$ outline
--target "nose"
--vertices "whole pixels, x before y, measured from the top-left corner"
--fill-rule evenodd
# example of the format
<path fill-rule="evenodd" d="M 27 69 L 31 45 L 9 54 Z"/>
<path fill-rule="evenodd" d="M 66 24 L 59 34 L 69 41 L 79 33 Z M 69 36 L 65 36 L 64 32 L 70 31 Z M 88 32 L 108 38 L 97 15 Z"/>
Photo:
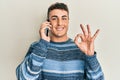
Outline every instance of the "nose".
<path fill-rule="evenodd" d="M 59 18 L 58 23 L 59 26 L 62 25 L 62 20 L 60 19 Z"/>

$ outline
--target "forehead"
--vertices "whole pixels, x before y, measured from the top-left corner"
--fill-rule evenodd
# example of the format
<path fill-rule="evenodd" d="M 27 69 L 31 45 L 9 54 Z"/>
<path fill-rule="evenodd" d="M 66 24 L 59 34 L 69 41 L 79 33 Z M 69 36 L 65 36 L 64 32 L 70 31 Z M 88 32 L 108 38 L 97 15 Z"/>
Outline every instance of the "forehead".
<path fill-rule="evenodd" d="M 50 11 L 49 15 L 50 17 L 55 16 L 60 16 L 58 17 L 64 16 L 68 16 L 68 12 L 64 10 L 60 9 L 55 9 L 51 11 Z"/>

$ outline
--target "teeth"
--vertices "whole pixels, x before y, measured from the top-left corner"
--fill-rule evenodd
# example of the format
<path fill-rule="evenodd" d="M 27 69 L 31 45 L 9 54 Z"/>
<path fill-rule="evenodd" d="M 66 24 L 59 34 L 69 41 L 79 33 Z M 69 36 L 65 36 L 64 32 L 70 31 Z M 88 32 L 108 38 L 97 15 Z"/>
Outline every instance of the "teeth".
<path fill-rule="evenodd" d="M 56 30 L 61 31 L 64 29 L 62 28 L 56 28 Z"/>

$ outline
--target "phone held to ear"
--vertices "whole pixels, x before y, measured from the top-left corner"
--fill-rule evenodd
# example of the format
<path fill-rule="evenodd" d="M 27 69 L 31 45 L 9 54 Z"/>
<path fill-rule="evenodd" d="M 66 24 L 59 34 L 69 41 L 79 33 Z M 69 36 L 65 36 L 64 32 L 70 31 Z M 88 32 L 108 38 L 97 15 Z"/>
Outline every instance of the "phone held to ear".
<path fill-rule="evenodd" d="M 46 28 L 45 31 L 46 36 L 48 36 L 49 32 L 49 28 Z"/>
<path fill-rule="evenodd" d="M 45 31 L 46 36 L 50 35 L 49 34 L 49 28 L 46 28 Z M 49 22 L 49 19 L 46 20 Z"/>

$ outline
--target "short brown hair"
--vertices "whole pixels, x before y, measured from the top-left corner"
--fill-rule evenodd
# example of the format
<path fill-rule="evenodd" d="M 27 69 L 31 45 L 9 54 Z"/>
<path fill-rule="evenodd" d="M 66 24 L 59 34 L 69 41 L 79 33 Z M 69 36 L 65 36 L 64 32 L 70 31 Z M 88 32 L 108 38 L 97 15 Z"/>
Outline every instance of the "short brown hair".
<path fill-rule="evenodd" d="M 48 8 L 47 16 L 47 20 L 49 20 L 49 15 L 50 11 L 54 10 L 55 9 L 61 9 L 67 11 L 69 15 L 69 10 L 66 4 L 65 3 L 61 3 L 57 2 L 53 4 Z"/>

